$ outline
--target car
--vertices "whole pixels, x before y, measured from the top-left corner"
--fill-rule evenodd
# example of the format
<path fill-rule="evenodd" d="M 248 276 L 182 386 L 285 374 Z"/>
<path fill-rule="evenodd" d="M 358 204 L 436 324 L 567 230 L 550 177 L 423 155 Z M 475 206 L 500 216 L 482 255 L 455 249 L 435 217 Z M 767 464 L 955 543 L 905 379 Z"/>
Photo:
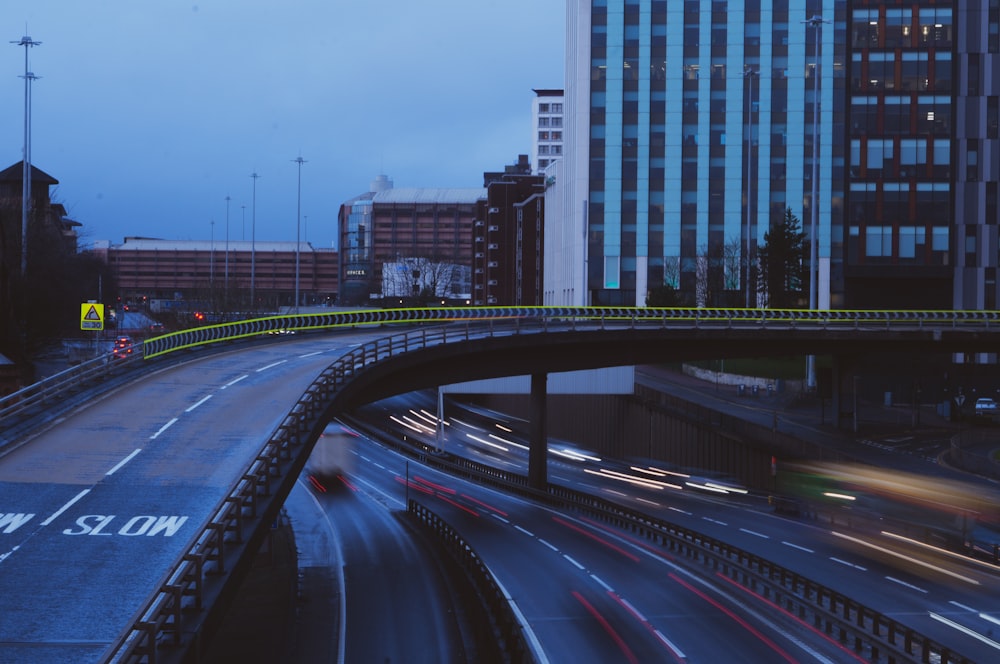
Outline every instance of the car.
<path fill-rule="evenodd" d="M 975 415 L 979 417 L 984 417 L 993 418 L 997 413 L 997 402 L 992 398 L 985 397 L 977 399 L 975 406 Z"/>
<path fill-rule="evenodd" d="M 132 339 L 128 336 L 120 336 L 115 339 L 112 353 L 115 358 L 126 358 L 134 352 Z"/>

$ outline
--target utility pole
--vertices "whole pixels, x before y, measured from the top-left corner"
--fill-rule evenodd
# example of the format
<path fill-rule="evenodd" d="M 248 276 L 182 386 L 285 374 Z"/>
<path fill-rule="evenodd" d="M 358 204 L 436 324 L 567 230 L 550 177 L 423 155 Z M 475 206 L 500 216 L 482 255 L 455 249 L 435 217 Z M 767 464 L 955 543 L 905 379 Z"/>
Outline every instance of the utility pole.
<path fill-rule="evenodd" d="M 300 268 L 300 246 L 301 208 L 301 172 L 302 164 L 307 162 L 300 156 L 293 160 L 298 166 L 297 205 L 297 228 L 296 239 L 295 262 L 295 313 L 299 314 L 299 308 Z"/>
<path fill-rule="evenodd" d="M 817 307 L 818 283 L 818 178 L 819 142 L 818 121 L 820 109 L 819 87 L 820 73 L 820 65 L 819 54 L 823 23 L 828 22 L 818 15 L 814 15 L 803 23 L 815 29 L 813 84 L 814 97 L 813 104 L 811 197 L 810 202 L 810 255 L 809 278 L 810 286 L 809 309 L 814 311 Z M 815 390 L 816 380 L 815 355 L 809 354 L 807 358 L 807 387 Z"/>
<path fill-rule="evenodd" d="M 23 77 L 25 81 L 24 104 L 24 143 L 23 147 L 22 204 L 21 245 L 21 275 L 23 280 L 27 273 L 28 243 L 28 223 L 31 206 L 31 154 L 30 150 L 31 128 L 31 83 L 37 78 L 29 69 L 29 49 L 42 43 L 32 40 L 30 36 L 24 36 L 18 41 L 9 42 L 25 48 L 25 72 Z"/>
<path fill-rule="evenodd" d="M 254 171 L 250 176 L 253 180 L 252 217 L 251 264 L 251 279 L 250 283 L 251 307 L 251 311 L 256 311 L 255 286 L 255 230 L 256 208 L 256 184 L 257 180 L 260 176 Z"/>

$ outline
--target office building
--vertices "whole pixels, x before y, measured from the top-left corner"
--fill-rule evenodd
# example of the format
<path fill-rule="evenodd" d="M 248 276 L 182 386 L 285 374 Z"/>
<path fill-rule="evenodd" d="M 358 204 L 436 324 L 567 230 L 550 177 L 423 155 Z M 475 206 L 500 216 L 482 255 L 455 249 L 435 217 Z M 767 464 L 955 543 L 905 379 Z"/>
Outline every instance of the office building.
<path fill-rule="evenodd" d="M 532 102 L 532 144 L 531 162 L 534 166 L 534 174 L 540 174 L 551 163 L 561 158 L 563 154 L 563 111 L 564 103 L 563 90 L 547 89 L 534 89 L 536 95 Z"/>
<path fill-rule="evenodd" d="M 998 308 L 998 178 L 997 99 L 1000 92 L 1000 2 L 993 0 L 892 2 L 856 0 L 761 1 L 574 0 L 568 3 L 564 133 L 566 154 L 548 196 L 558 196 L 565 237 L 586 237 L 572 285 L 549 286 L 561 279 L 546 266 L 546 297 L 578 304 L 642 306 L 650 290 L 667 284 L 691 305 L 761 306 L 753 262 L 769 228 L 789 209 L 800 220 L 809 248 L 800 305 L 821 308 Z"/>
<path fill-rule="evenodd" d="M 396 280 L 383 275 L 383 265 L 390 264 L 399 270 L 401 266 L 410 271 L 411 288 L 416 285 L 416 299 L 427 289 L 427 297 L 437 297 L 464 302 L 471 297 L 470 273 L 472 248 L 472 228 L 478 200 L 487 194 L 484 188 L 394 188 L 388 178 L 381 176 L 371 183 L 369 191 L 342 204 L 338 215 L 340 238 L 340 303 L 346 305 L 382 305 L 384 285 L 390 284 L 389 296 L 395 300 Z M 429 271 L 433 273 L 432 284 L 427 281 Z M 413 269 L 421 273 L 414 278 Z"/>

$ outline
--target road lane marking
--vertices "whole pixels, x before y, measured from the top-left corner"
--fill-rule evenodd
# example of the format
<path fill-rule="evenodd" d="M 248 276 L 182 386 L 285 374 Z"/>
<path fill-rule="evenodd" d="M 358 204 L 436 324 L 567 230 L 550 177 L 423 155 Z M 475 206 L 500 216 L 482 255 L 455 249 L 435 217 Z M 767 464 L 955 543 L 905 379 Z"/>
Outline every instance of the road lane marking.
<path fill-rule="evenodd" d="M 495 513 L 491 513 L 491 514 L 495 519 L 499 520 L 504 523 L 509 525 L 510 524 L 509 520 L 506 519 L 499 515 Z"/>
<path fill-rule="evenodd" d="M 534 537 L 534 534 L 531 532 L 518 525 L 514 525 L 515 529 L 530 537 Z"/>
<path fill-rule="evenodd" d="M 112 468 L 106 473 L 106 477 L 112 475 L 118 470 L 128 463 L 131 460 L 139 453 L 142 451 L 141 448 L 137 448 L 130 454 Z"/>
<path fill-rule="evenodd" d="M 847 566 L 852 567 L 861 571 L 867 571 L 867 568 L 849 562 L 835 557 L 828 558 L 833 561 Z"/>
<path fill-rule="evenodd" d="M 243 374 L 245 375 L 240 376 L 225 384 L 220 389 L 225 389 L 232 386 L 249 377 L 248 374 Z"/>
<path fill-rule="evenodd" d="M 212 398 L 212 394 L 207 395 L 197 402 L 185 409 L 186 414 L 191 412 Z"/>
<path fill-rule="evenodd" d="M 664 635 L 659 629 L 655 629 L 654 633 L 664 644 L 668 648 L 673 652 L 678 659 L 686 659 L 685 654 Z"/>
<path fill-rule="evenodd" d="M 90 492 L 90 489 L 85 489 L 78 493 L 77 495 L 44 521 L 40 525 L 45 526 L 50 524 L 64 512 Z"/>
<path fill-rule="evenodd" d="M 322 353 L 325 351 L 316 351 L 309 353 L 298 356 L 300 360 L 301 359 L 305 359 Z"/>
<path fill-rule="evenodd" d="M 932 612 L 928 612 L 930 617 L 963 633 L 976 639 L 993 648 L 1000 650 L 1000 644 L 993 640 L 979 633 L 956 622 Z"/>
<path fill-rule="evenodd" d="M 708 517 L 702 517 L 704 521 L 705 520 L 722 526 L 728 526 L 728 523 Z"/>
<path fill-rule="evenodd" d="M 974 609 L 956 601 L 949 601 L 949 603 L 959 608 L 973 613 L 977 613 L 978 612 Z"/>
<path fill-rule="evenodd" d="M 814 550 L 810 549 L 809 548 L 792 543 L 786 541 L 782 541 L 781 543 L 792 548 L 800 550 L 806 552 L 810 553 L 814 553 Z"/>
<path fill-rule="evenodd" d="M 553 551 L 558 552 L 559 550 L 558 548 L 545 540 L 538 537 L 538 541 Z"/>
<path fill-rule="evenodd" d="M 177 422 L 178 418 L 175 417 L 170 420 L 160 428 L 157 432 L 150 436 L 150 441 L 155 439 L 170 427 Z"/>
<path fill-rule="evenodd" d="M 688 516 L 692 516 L 692 512 L 681 509 L 676 507 L 668 506 L 668 508 L 667 509 L 684 514 Z"/>
<path fill-rule="evenodd" d="M 590 574 L 591 578 L 604 588 L 607 592 L 612 593 L 614 592 L 612 588 L 601 579 L 594 574 Z"/>
<path fill-rule="evenodd" d="M 255 370 L 259 373 L 275 367 L 287 362 L 287 360 L 282 360 L 266 365 Z"/>
<path fill-rule="evenodd" d="M 739 530 L 744 533 L 766 539 L 770 539 L 769 535 L 764 534 L 741 527 Z"/>
<path fill-rule="evenodd" d="M 890 576 L 885 576 L 883 577 L 890 581 L 898 584 L 913 590 L 926 594 L 928 593 L 928 591 L 919 587 Z"/>
<path fill-rule="evenodd" d="M 583 570 L 586 568 L 567 554 L 562 554 L 564 558 L 579 569 Z"/>

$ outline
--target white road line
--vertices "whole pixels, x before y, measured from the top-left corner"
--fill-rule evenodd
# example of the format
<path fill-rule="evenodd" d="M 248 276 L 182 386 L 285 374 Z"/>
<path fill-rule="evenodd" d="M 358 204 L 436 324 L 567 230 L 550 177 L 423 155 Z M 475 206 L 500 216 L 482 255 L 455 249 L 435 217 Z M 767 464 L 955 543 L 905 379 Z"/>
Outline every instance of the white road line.
<path fill-rule="evenodd" d="M 828 558 L 833 561 L 841 564 L 847 566 L 852 567 L 861 571 L 867 571 L 866 568 L 835 557 Z"/>
<path fill-rule="evenodd" d="M 175 423 L 177 422 L 178 418 L 173 418 L 165 424 L 155 433 L 150 437 L 150 441 L 155 439 Z"/>
<path fill-rule="evenodd" d="M 668 509 L 674 511 L 690 516 L 693 514 L 689 511 L 687 511 L 679 508 L 668 506 Z"/>
<path fill-rule="evenodd" d="M 1000 650 L 1000 644 L 993 640 L 975 631 L 949 619 L 932 612 L 928 612 L 930 617 L 949 626 L 994 648 Z"/>
<path fill-rule="evenodd" d="M 550 543 L 543 539 L 539 538 L 538 541 L 553 551 L 558 552 L 558 548 Z"/>
<path fill-rule="evenodd" d="M 636 498 L 640 502 L 648 504 L 655 507 L 660 507 L 661 505 L 657 502 L 639 497 Z"/>
<path fill-rule="evenodd" d="M 222 386 L 221 389 L 225 389 L 232 386 L 245 379 L 249 377 L 248 374 L 245 374 L 237 378 L 236 378 Z"/>
<path fill-rule="evenodd" d="M 814 550 L 810 549 L 809 548 L 792 543 L 786 541 L 782 541 L 781 543 L 792 548 L 800 550 L 809 553 L 814 553 Z"/>
<path fill-rule="evenodd" d="M 676 646 L 658 629 L 654 630 L 654 632 L 660 639 L 675 655 L 679 659 L 686 659 L 686 657 L 682 651 Z"/>
<path fill-rule="evenodd" d="M 504 523 L 509 525 L 511 523 L 507 519 L 495 513 L 490 512 L 492 517 Z"/>
<path fill-rule="evenodd" d="M 590 577 L 609 592 L 614 592 L 612 588 L 601 579 L 595 575 L 591 573 Z"/>
<path fill-rule="evenodd" d="M 739 530 L 744 533 L 766 539 L 770 539 L 769 535 L 764 534 L 741 527 Z"/>
<path fill-rule="evenodd" d="M 191 412 L 212 398 L 213 396 L 211 393 L 197 402 L 185 409 L 186 414 Z"/>
<path fill-rule="evenodd" d="M 584 571 L 585 567 L 573 559 L 573 558 L 566 554 L 562 554 L 565 559 L 578 568 L 579 569 Z"/>
<path fill-rule="evenodd" d="M 84 489 L 57 511 L 40 524 L 43 526 L 47 526 L 64 512 L 88 493 L 89 493 L 90 489 Z"/>
<path fill-rule="evenodd" d="M 112 468 L 106 473 L 106 476 L 110 476 L 125 465 L 131 460 L 139 453 L 142 451 L 141 448 L 137 448 L 130 454 Z"/>
<path fill-rule="evenodd" d="M 708 517 L 702 517 L 704 521 L 705 520 L 722 526 L 728 526 L 728 523 Z"/>
<path fill-rule="evenodd" d="M 981 612 L 977 614 L 981 619 L 985 620 L 994 624 L 1000 625 L 1000 619 L 990 616 L 985 613 Z"/>
<path fill-rule="evenodd" d="M 643 614 L 640 613 L 636 607 L 629 602 L 624 598 L 619 596 L 619 600 L 643 623 L 648 623 L 648 621 Z"/>
<path fill-rule="evenodd" d="M 908 583 L 890 576 L 883 577 L 890 581 L 919 592 L 926 594 L 928 591 L 917 586 Z"/>
<path fill-rule="evenodd" d="M 520 526 L 516 525 L 513 525 L 515 529 L 530 537 L 534 537 L 534 534 Z"/>
<path fill-rule="evenodd" d="M 950 604 L 958 608 L 974 613 L 978 612 L 974 609 L 958 602 L 954 601 L 949 601 L 949 605 Z"/>
<path fill-rule="evenodd" d="M 303 359 L 321 354 L 324 351 L 317 351 L 309 353 L 298 356 L 300 358 L 298 359 Z"/>
<path fill-rule="evenodd" d="M 256 369 L 256 372 L 259 373 L 280 365 L 288 361 L 286 360 L 282 360 L 275 362 Z"/>

